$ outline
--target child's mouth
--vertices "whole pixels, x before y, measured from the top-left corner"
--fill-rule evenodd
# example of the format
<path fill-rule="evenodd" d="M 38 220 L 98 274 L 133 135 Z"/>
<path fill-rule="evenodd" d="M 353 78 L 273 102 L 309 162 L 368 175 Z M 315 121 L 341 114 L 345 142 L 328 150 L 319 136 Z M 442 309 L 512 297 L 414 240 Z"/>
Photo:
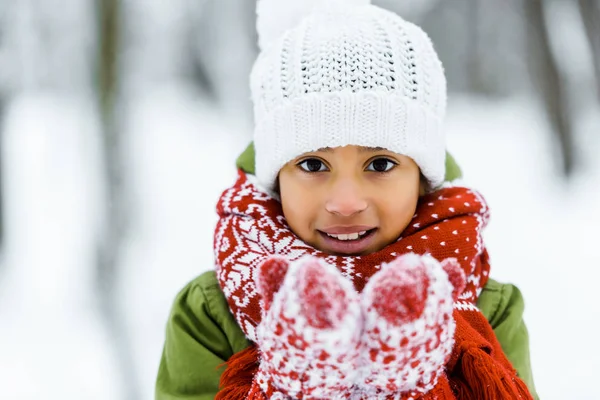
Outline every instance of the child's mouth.
<path fill-rule="evenodd" d="M 358 232 L 354 234 L 340 235 L 332 235 L 319 231 L 326 247 L 324 250 L 328 252 L 349 255 L 360 254 L 370 247 L 373 241 L 377 227 L 363 232 Z"/>

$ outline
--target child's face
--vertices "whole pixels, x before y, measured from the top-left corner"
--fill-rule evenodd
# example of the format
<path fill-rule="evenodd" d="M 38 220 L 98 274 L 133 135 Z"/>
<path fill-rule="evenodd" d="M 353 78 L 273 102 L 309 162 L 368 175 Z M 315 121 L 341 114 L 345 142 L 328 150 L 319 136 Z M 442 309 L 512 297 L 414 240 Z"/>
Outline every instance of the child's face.
<path fill-rule="evenodd" d="M 363 255 L 378 251 L 398 239 L 413 217 L 422 188 L 419 168 L 411 158 L 382 149 L 376 149 L 354 146 L 322 149 L 301 155 L 284 166 L 279 173 L 279 186 L 283 213 L 292 231 L 306 243 L 326 253 L 348 255 Z M 338 238 L 331 237 L 327 234 L 348 234 L 351 236 Z"/>

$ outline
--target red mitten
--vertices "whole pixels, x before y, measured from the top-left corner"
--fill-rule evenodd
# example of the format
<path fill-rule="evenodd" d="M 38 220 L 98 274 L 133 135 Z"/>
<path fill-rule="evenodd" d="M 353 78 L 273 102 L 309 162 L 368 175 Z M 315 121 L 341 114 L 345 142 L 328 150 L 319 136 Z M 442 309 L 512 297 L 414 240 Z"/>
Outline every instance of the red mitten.
<path fill-rule="evenodd" d="M 350 281 L 343 277 L 337 268 L 313 257 L 306 257 L 291 263 L 281 258 L 269 259 L 258 268 L 257 287 L 262 296 L 264 313 L 262 321 L 257 330 L 258 344 L 261 354 L 261 364 L 254 380 L 266 396 L 273 399 L 298 398 L 340 399 L 349 398 L 357 372 L 356 363 L 362 325 L 359 298 Z"/>
<path fill-rule="evenodd" d="M 409 254 L 400 257 L 388 264 L 383 265 L 381 271 L 372 276 L 362 292 L 361 304 L 365 321 L 362 343 L 360 368 L 361 374 L 356 389 L 366 394 L 362 398 L 402 398 L 416 397 L 431 390 L 437 382 L 452 351 L 455 323 L 452 317 L 453 303 L 464 287 L 465 281 L 464 274 L 455 260 L 448 260 L 441 264 L 432 257 Z"/>

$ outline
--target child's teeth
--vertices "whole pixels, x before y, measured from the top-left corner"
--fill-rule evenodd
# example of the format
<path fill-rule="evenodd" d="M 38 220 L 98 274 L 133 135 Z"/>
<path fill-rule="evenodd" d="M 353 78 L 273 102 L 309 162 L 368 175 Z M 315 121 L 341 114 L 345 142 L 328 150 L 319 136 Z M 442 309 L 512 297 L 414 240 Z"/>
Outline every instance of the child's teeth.
<path fill-rule="evenodd" d="M 343 234 L 334 235 L 332 234 L 328 234 L 328 236 L 332 237 L 339 240 L 355 240 L 359 238 L 359 235 L 361 235 L 365 232 L 360 232 L 362 233 Z"/>

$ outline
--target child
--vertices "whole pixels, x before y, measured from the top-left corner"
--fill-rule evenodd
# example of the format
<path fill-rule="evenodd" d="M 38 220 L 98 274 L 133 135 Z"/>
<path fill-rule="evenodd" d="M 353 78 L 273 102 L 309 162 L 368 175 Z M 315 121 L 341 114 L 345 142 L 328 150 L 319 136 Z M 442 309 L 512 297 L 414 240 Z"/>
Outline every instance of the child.
<path fill-rule="evenodd" d="M 365 0 L 294 1 L 262 0 L 258 4 L 258 25 L 261 53 L 252 72 L 252 87 L 256 121 L 254 145 L 238 159 L 239 173 L 236 185 L 224 192 L 217 206 L 220 219 L 215 231 L 216 272 L 203 273 L 178 295 L 167 328 L 166 342 L 157 381 L 156 399 L 343 399 L 491 399 L 536 398 L 529 361 L 527 332 L 522 320 L 523 302 L 519 289 L 489 279 L 490 262 L 480 234 L 488 219 L 488 208 L 479 193 L 450 183 L 461 175 L 452 159 L 446 156 L 442 125 L 446 102 L 446 86 L 442 66 L 427 35 L 417 27 Z"/>

